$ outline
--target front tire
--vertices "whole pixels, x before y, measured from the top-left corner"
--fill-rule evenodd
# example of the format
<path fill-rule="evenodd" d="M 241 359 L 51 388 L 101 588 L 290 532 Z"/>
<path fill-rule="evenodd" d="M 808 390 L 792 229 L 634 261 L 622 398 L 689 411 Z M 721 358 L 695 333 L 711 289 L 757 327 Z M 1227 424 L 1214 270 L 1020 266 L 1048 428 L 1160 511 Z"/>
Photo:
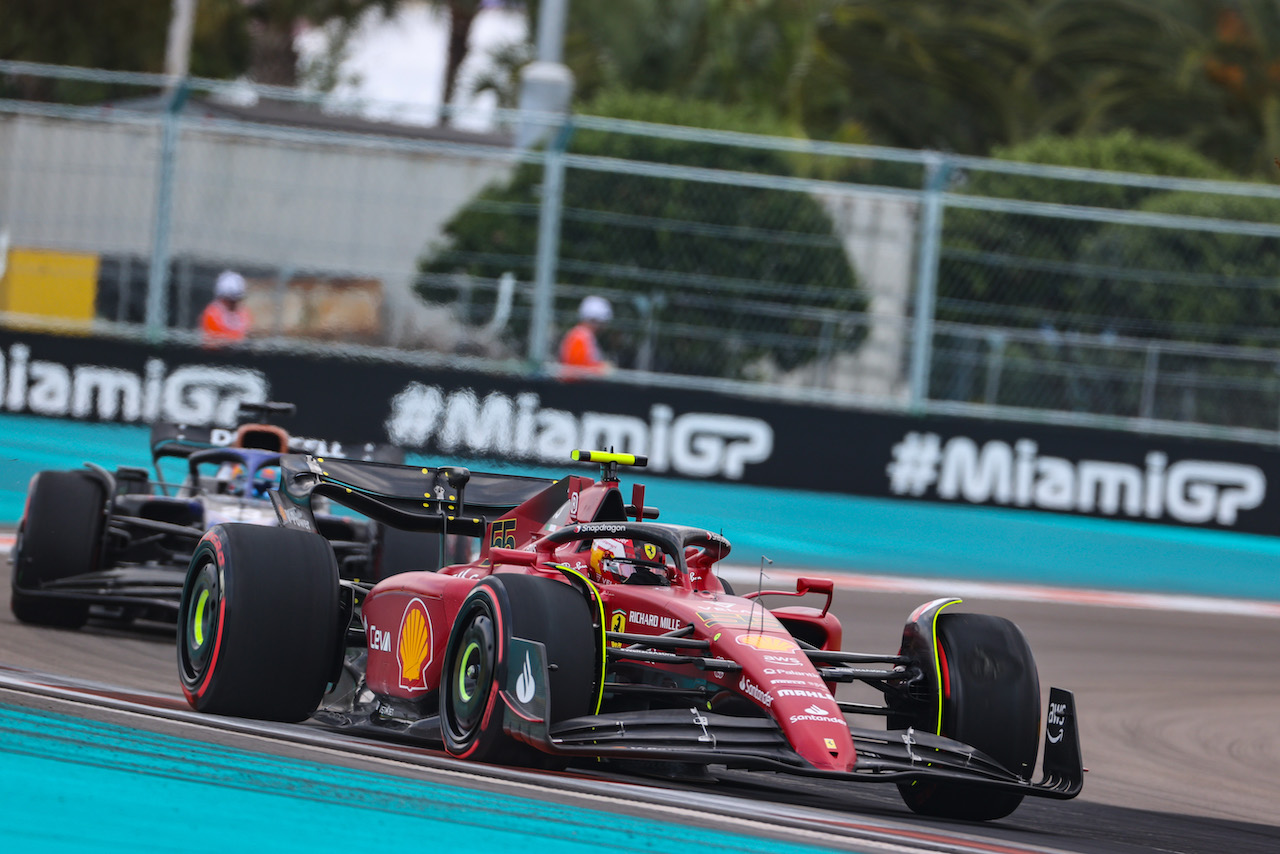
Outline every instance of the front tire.
<path fill-rule="evenodd" d="M 199 542 L 189 566 L 180 605 L 177 650 L 179 677 L 190 706 L 206 713 L 288 722 L 301 721 L 314 712 L 338 667 L 345 627 L 340 625 L 339 578 L 332 548 L 321 535 L 284 528 L 234 524 L 213 526 Z"/>
<path fill-rule="evenodd" d="M 86 602 L 42 596 L 34 593 L 51 582 L 95 571 L 100 567 L 105 523 L 107 495 L 104 484 L 86 471 L 45 471 L 37 474 L 31 482 L 24 519 L 17 536 L 11 561 L 11 609 L 17 619 L 28 624 L 79 629 L 87 620 L 89 607 Z"/>
<path fill-rule="evenodd" d="M 552 579 L 503 573 L 484 579 L 466 596 L 453 626 L 446 650 L 440 694 L 440 719 L 445 749 L 453 756 L 487 762 L 521 765 L 547 765 L 539 751 L 507 734 L 503 729 L 504 705 L 499 693 L 507 681 L 510 640 L 514 637 L 544 643 L 550 671 L 548 724 L 594 712 L 601 670 L 599 639 L 585 595 L 569 585 Z"/>
<path fill-rule="evenodd" d="M 941 734 L 972 746 L 1000 762 L 1005 768 L 1028 780 L 1032 775 L 1039 745 L 1040 701 L 1038 672 L 1029 645 L 1016 625 L 1005 618 L 978 614 L 941 614 L 937 623 L 937 651 L 943 681 Z M 902 798 L 914 813 L 936 817 L 977 821 L 1000 819 L 1012 813 L 1023 799 L 1023 794 L 971 784 L 920 780 L 898 785 Z M 918 721 L 916 726 L 932 731 L 937 721 Z"/>

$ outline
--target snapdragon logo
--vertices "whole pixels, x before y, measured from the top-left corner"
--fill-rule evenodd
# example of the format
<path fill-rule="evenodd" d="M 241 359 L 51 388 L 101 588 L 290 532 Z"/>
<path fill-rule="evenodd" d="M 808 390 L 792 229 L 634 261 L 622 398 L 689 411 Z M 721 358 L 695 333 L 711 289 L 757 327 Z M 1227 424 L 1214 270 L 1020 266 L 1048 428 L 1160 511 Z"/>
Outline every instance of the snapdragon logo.
<path fill-rule="evenodd" d="M 943 443 L 938 434 L 910 432 L 892 448 L 892 458 L 886 469 L 891 493 L 923 497 L 932 488 L 939 499 L 1054 510 L 1174 521 L 1193 524 L 1210 522 L 1227 527 L 1235 525 L 1241 512 L 1259 507 L 1266 495 L 1266 478 L 1262 470 L 1252 465 L 1204 460 L 1182 460 L 1171 463 L 1166 453 L 1154 450 L 1146 454 L 1143 466 L 1100 460 L 1071 460 L 1039 454 L 1037 442 L 1023 438 L 1011 443 L 995 440 L 980 446 L 969 437 L 955 436 Z"/>
<path fill-rule="evenodd" d="M 33 359 L 29 346 L 19 343 L 0 355 L 0 400 L 8 412 L 29 412 L 39 415 L 131 423 L 163 420 L 201 426 L 236 423 L 240 402 L 264 402 L 268 397 L 268 384 L 264 375 L 254 370 L 188 364 L 170 370 L 162 359 L 148 358 L 141 372 L 99 365 L 70 365 L 55 361 Z"/>
<path fill-rule="evenodd" d="M 480 399 L 470 388 L 447 393 L 439 387 L 412 382 L 394 398 L 386 427 L 392 441 L 404 447 L 437 449 L 448 454 L 459 450 L 560 464 L 576 448 L 613 448 L 620 452 L 648 455 L 648 468 L 655 472 L 673 471 L 687 476 L 742 479 L 746 466 L 766 461 L 773 452 L 773 430 L 767 422 L 754 418 L 699 412 L 676 415 L 671 407 L 660 403 L 651 407 L 648 421 L 631 415 L 591 412 L 577 413 L 541 407 L 539 395 L 525 392 L 514 397 L 495 392 Z"/>

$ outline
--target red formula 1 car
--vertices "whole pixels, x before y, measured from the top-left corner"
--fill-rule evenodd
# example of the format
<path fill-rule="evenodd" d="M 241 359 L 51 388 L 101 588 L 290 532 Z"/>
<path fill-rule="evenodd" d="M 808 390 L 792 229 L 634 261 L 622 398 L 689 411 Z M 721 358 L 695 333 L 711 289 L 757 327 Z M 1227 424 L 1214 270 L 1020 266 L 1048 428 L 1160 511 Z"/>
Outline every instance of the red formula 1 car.
<path fill-rule="evenodd" d="M 1040 687 L 1032 653 L 1016 625 L 999 617 L 947 611 L 957 598 L 925 603 L 911 615 L 896 653 L 841 652 L 842 626 L 831 612 L 832 582 L 803 578 L 789 595 L 818 594 L 824 604 L 765 607 L 759 593 L 736 596 L 712 570 L 731 550 L 723 536 L 700 528 L 661 523 L 636 484 L 628 504 L 619 487 L 617 467 L 645 462 L 631 455 L 583 451 L 573 457 L 603 465 L 600 481 L 577 475 L 551 480 L 291 455 L 284 457 L 281 488 L 271 495 L 283 526 L 219 525 L 206 534 L 190 563 L 181 604 L 178 662 L 184 692 L 197 711 L 296 722 L 313 715 L 330 724 L 379 729 L 438 742 L 454 757 L 551 768 L 581 757 L 652 769 L 671 762 L 683 767 L 757 769 L 845 781 L 894 782 L 912 811 L 981 821 L 1006 816 L 1028 795 L 1065 799 L 1079 794 L 1083 776 L 1073 698 L 1067 690 L 1050 689 L 1041 778 L 1033 783 L 1041 721 Z M 341 580 L 331 546 L 314 528 L 310 502 L 323 495 L 397 528 L 481 537 L 480 558 L 472 563 L 398 574 L 373 585 Z M 842 682 L 866 685 L 877 702 L 855 702 L 835 696 Z M 888 726 L 851 726 L 846 717 L 884 719 Z"/>

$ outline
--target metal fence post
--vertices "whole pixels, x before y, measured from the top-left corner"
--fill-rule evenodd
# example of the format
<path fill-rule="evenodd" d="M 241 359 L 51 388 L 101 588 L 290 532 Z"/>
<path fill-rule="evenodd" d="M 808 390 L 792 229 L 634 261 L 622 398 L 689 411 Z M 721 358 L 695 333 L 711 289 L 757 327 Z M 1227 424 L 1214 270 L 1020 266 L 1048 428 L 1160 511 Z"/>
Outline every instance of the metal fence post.
<path fill-rule="evenodd" d="M 950 166 L 942 155 L 930 151 L 926 161 L 923 213 L 920 225 L 920 252 L 918 261 L 916 303 L 913 321 L 913 338 L 910 370 L 909 401 L 911 409 L 920 410 L 928 398 L 931 368 L 933 323 L 935 314 L 936 291 L 942 227 L 942 195 L 950 173 Z"/>
<path fill-rule="evenodd" d="M 572 131 L 572 118 L 567 118 L 556 137 L 550 141 L 545 151 L 544 174 L 540 206 L 528 356 L 531 363 L 539 368 L 546 363 L 549 354 L 559 247 L 564 183 L 565 154 Z"/>
<path fill-rule="evenodd" d="M 145 319 L 147 333 L 154 338 L 160 336 L 167 327 L 169 246 L 172 225 L 173 177 L 181 111 L 189 93 L 189 83 L 184 77 L 169 95 L 163 126 L 152 249 L 149 272 Z"/>

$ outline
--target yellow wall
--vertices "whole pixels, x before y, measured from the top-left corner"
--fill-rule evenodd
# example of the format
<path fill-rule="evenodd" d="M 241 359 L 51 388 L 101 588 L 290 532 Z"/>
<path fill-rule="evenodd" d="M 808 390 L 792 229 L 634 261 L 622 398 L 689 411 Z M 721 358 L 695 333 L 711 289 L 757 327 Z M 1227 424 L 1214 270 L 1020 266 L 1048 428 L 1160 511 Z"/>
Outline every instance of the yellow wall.
<path fill-rule="evenodd" d="M 13 248 L 9 252 L 3 277 L 0 281 L 0 311 L 73 319 L 90 319 L 94 318 L 99 259 L 98 255 L 91 253 L 70 253 L 39 249 Z"/>

